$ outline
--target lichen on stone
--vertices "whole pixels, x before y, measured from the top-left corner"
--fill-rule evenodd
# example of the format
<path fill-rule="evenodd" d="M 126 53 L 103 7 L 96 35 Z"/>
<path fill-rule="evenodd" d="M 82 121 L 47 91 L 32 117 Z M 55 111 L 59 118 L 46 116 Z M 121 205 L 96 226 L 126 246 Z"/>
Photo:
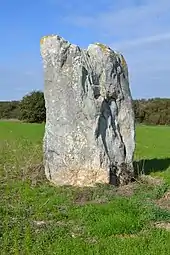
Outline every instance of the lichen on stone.
<path fill-rule="evenodd" d="M 94 44 L 98 46 L 103 50 L 101 51 L 105 52 L 109 50 L 111 49 L 108 47 L 108 46 L 101 43 L 96 43 Z"/>
<path fill-rule="evenodd" d="M 49 180 L 57 185 L 70 185 L 83 186 L 94 185 L 100 183 L 108 183 L 116 185 L 128 184 L 134 172 L 133 165 L 133 156 L 135 148 L 135 125 L 132 101 L 129 85 L 128 72 L 128 68 L 122 68 L 126 64 L 122 55 L 103 44 L 99 43 L 94 43 L 89 45 L 87 50 L 81 49 L 57 35 L 42 37 L 40 50 L 43 60 L 45 85 L 44 94 L 47 111 L 43 150 L 44 150 L 44 158 L 45 174 Z"/>
<path fill-rule="evenodd" d="M 46 35 L 48 36 L 43 36 L 40 40 L 40 45 L 42 45 L 44 43 L 45 39 L 55 36 L 53 35 Z"/>
<path fill-rule="evenodd" d="M 125 59 L 121 53 L 121 61 L 122 67 L 127 67 L 127 63 L 126 63 Z"/>
<path fill-rule="evenodd" d="M 124 68 L 127 67 L 127 64 L 124 57 L 121 53 L 117 52 L 116 53 L 117 57 L 119 58 L 121 62 L 121 66 Z"/>

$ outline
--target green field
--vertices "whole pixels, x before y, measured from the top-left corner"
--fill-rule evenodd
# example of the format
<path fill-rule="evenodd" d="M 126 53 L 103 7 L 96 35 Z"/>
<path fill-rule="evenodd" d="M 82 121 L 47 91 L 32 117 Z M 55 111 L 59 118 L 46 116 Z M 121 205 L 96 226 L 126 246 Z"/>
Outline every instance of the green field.
<path fill-rule="evenodd" d="M 170 254 L 170 233 L 168 229 L 170 225 L 170 199 L 168 194 L 170 185 L 170 127 L 155 127 L 137 126 L 135 161 L 135 168 L 138 173 L 146 173 L 147 178 L 141 177 L 135 182 L 123 188 L 117 188 L 107 185 L 100 185 L 95 188 L 88 188 L 54 187 L 49 184 L 44 177 L 41 165 L 42 163 L 42 140 L 45 126 L 37 124 L 25 124 L 18 122 L 0 122 L 0 191 L 1 195 L 0 206 L 0 254 L 20 254 L 24 255 L 31 254 L 59 255 L 80 254 L 123 255 L 143 255 Z M 154 179 L 148 176 L 157 177 Z"/>

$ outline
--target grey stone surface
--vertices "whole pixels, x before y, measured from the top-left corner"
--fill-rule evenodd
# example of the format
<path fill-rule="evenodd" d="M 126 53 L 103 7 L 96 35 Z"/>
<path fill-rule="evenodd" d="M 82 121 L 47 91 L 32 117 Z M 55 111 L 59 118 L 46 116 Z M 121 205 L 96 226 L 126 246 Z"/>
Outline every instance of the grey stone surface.
<path fill-rule="evenodd" d="M 44 156 L 45 172 L 48 179 L 52 182 L 58 185 L 71 185 L 84 186 L 93 185 L 97 183 L 106 183 L 111 182 L 116 185 L 122 185 L 128 183 L 133 175 L 133 164 L 132 164 L 135 145 L 134 113 L 132 107 L 132 100 L 129 87 L 128 70 L 125 60 L 121 54 L 115 52 L 105 45 L 98 43 L 89 45 L 88 49 L 84 50 L 56 35 L 41 38 L 41 53 L 43 61 L 45 87 L 44 91 L 46 107 L 46 123 L 44 139 Z"/>

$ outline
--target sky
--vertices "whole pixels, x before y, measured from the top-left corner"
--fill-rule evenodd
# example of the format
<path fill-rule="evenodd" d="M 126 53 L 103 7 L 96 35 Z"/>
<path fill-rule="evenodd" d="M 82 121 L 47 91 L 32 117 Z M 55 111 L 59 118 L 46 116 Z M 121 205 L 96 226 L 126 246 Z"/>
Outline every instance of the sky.
<path fill-rule="evenodd" d="M 33 90 L 43 90 L 44 85 L 43 78 L 42 60 L 40 54 L 40 38 L 45 35 L 56 34 L 61 36 L 72 43 L 76 44 L 83 48 L 94 42 L 100 42 L 108 45 L 114 50 L 120 51 L 124 56 L 128 64 L 129 72 L 130 86 L 133 98 L 170 97 L 170 0 L 85 0 L 87 1 L 74 0 L 0 0 L 0 86 L 0 101 L 9 100 L 19 100 L 26 94 Z"/>

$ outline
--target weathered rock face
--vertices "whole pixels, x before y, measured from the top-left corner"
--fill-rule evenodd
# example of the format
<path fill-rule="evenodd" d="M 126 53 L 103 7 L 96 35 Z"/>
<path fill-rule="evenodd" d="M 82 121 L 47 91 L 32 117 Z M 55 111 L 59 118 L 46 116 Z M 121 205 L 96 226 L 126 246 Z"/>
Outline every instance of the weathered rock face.
<path fill-rule="evenodd" d="M 48 179 L 58 185 L 72 185 L 85 186 L 92 185 L 96 183 L 112 183 L 116 185 L 122 185 L 128 183 L 133 174 L 133 166 L 132 164 L 135 145 L 134 113 L 132 109 L 132 102 L 128 79 L 128 71 L 126 63 L 122 55 L 115 52 L 108 47 L 98 43 L 89 45 L 87 50 L 81 49 L 58 36 L 49 36 L 41 39 L 41 54 L 43 59 L 45 82 L 46 122 L 44 141 L 44 156 L 45 172 Z"/>

